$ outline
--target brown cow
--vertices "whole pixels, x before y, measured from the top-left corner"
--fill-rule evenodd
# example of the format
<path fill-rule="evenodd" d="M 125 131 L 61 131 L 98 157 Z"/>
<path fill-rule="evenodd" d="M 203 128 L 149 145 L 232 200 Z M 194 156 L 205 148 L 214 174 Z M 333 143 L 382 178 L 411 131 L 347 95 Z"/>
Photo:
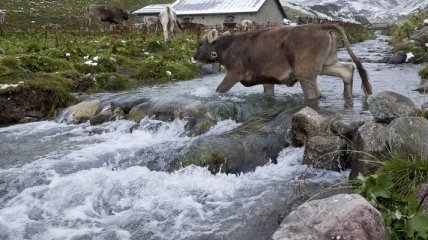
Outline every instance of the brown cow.
<path fill-rule="evenodd" d="M 273 84 L 285 84 L 292 87 L 299 80 L 306 99 L 312 99 L 317 98 L 321 95 L 316 82 L 317 75 L 323 75 L 336 76 L 342 78 L 344 83 L 344 97 L 352 97 L 352 89 L 354 65 L 349 63 L 339 63 L 337 57 L 337 45 L 334 32 L 338 32 L 342 36 L 348 53 L 356 65 L 362 80 L 362 86 L 366 96 L 371 94 L 371 85 L 366 71 L 353 52 L 342 28 L 335 25 L 321 25 L 310 24 L 297 26 L 281 26 L 227 36 L 218 36 L 217 31 L 213 30 L 201 39 L 197 50 L 193 57 L 199 62 L 208 63 L 218 62 L 226 67 L 227 73 L 221 84 L 215 90 L 222 93 L 228 92 L 238 81 L 245 86 L 251 86 L 264 83 L 265 93 L 273 94 Z"/>
<path fill-rule="evenodd" d="M 90 4 L 86 9 L 86 16 L 88 19 L 88 25 L 90 26 L 94 23 L 99 26 L 100 26 L 102 22 L 106 22 L 110 24 L 116 24 L 125 25 L 127 20 L 129 19 L 129 15 L 128 12 L 124 11 L 124 10 L 117 7 L 105 5 L 97 4 Z"/>

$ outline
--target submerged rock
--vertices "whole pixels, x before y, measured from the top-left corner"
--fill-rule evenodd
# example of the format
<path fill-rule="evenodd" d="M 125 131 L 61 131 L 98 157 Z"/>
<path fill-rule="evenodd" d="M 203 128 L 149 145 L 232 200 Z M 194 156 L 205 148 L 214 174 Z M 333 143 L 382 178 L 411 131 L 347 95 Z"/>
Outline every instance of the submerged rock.
<path fill-rule="evenodd" d="M 296 239 L 314 240 L 323 239 L 348 239 L 371 240 L 373 239 L 380 240 L 386 239 L 386 233 L 382 214 L 361 196 L 356 194 L 340 194 L 328 198 L 306 202 L 288 215 L 283 221 L 272 237 L 273 240 Z"/>
<path fill-rule="evenodd" d="M 205 137 L 198 140 L 193 143 L 188 152 L 184 157 L 183 166 L 187 166 L 193 164 L 200 166 L 207 166 L 212 173 L 222 172 L 229 173 L 238 173 L 252 171 L 258 166 L 261 166 L 271 161 L 275 163 L 279 152 L 289 144 L 285 137 L 289 124 L 291 116 L 291 112 L 282 112 L 260 117 L 257 117 L 247 121 L 237 128 L 223 134 Z"/>
<path fill-rule="evenodd" d="M 367 101 L 370 111 L 377 122 L 388 123 L 398 117 L 419 116 L 421 115 L 421 110 L 412 100 L 407 97 L 394 92 L 386 91 L 385 92 L 377 93 L 372 95 L 368 97 Z"/>
<path fill-rule="evenodd" d="M 217 101 L 211 102 L 192 101 L 191 103 L 187 102 L 164 102 L 162 103 L 149 101 L 141 104 L 131 109 L 127 117 L 129 119 L 137 122 L 146 117 L 151 117 L 157 120 L 164 121 L 171 121 L 175 119 L 187 119 L 186 129 L 188 136 L 194 136 L 205 133 L 219 121 L 229 119 L 234 119 L 236 114 L 236 107 L 234 103 Z"/>

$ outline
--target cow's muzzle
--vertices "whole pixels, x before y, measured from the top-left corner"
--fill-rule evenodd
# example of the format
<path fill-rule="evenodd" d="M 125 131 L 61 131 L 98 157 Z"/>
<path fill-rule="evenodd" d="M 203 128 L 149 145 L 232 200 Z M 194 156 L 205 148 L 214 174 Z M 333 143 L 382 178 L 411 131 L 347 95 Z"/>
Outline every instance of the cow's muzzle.
<path fill-rule="evenodd" d="M 197 64 L 199 62 L 195 60 L 193 56 L 192 58 L 191 56 L 190 63 L 195 64 Z"/>

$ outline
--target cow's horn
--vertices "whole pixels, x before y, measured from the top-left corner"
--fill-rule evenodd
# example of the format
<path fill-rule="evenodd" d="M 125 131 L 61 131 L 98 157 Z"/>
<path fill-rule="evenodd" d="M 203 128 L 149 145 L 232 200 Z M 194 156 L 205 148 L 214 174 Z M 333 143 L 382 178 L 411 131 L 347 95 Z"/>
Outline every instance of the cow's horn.
<path fill-rule="evenodd" d="M 207 34 L 208 42 L 211 43 L 215 41 L 213 40 L 216 40 L 218 36 L 218 31 L 215 29 L 211 31 Z"/>

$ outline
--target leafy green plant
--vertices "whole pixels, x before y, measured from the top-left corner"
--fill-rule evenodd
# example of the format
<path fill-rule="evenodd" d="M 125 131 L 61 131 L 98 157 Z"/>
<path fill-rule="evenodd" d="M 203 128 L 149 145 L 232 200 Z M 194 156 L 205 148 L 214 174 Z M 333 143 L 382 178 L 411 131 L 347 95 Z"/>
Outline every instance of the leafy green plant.
<path fill-rule="evenodd" d="M 71 69 L 71 64 L 68 62 L 64 60 L 60 59 L 53 59 L 49 57 L 45 56 L 29 55 L 25 55 L 20 58 L 21 64 L 22 67 L 27 70 L 33 72 L 51 72 L 63 70 Z"/>
<path fill-rule="evenodd" d="M 425 67 L 418 71 L 418 75 L 423 79 L 428 79 L 428 66 Z"/>
<path fill-rule="evenodd" d="M 428 239 L 428 215 L 425 209 L 421 208 L 421 204 L 423 200 L 418 200 L 414 194 L 419 184 L 428 182 L 428 161 L 418 158 L 410 157 L 406 159 L 393 156 L 386 161 L 382 161 L 380 169 L 374 174 L 367 176 L 360 175 L 354 183 L 359 193 L 375 206 L 379 210 L 382 212 L 389 237 L 389 239 Z"/>

